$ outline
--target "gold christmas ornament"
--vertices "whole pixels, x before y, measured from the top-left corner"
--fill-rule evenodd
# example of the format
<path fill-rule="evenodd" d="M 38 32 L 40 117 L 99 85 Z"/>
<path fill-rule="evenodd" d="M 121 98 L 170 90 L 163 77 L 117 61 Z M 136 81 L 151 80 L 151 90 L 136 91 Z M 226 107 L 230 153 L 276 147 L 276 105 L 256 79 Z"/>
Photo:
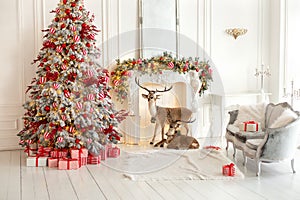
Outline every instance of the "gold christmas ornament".
<path fill-rule="evenodd" d="M 29 104 L 30 108 L 31 107 L 36 103 L 33 101 L 31 101 Z"/>

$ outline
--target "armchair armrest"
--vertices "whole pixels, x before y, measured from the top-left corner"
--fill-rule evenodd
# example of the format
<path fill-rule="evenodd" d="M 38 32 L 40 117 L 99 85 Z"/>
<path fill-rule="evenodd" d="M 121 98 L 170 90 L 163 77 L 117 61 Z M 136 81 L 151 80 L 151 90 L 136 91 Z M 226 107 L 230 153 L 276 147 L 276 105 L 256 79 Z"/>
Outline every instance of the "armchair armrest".
<path fill-rule="evenodd" d="M 231 110 L 233 111 L 229 111 L 228 113 L 230 116 L 228 124 L 232 124 L 236 121 L 239 111 L 240 110 Z"/>

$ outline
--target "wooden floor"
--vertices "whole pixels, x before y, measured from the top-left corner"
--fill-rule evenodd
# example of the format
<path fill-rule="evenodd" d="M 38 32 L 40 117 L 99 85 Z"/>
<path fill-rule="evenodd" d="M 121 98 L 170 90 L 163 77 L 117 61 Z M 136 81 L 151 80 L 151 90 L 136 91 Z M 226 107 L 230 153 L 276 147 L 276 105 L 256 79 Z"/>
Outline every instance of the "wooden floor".
<path fill-rule="evenodd" d="M 247 199 L 251 200 L 268 199 L 300 199 L 300 149 L 296 152 L 295 168 L 299 173 L 292 174 L 289 162 L 262 165 L 262 173 L 260 177 L 255 177 L 255 169 L 253 160 L 248 160 L 247 169 L 241 165 L 242 161 L 241 153 L 238 151 L 237 160 L 237 165 L 245 175 L 245 179 L 241 180 L 207 180 L 203 181 L 199 180 L 177 181 L 150 181 L 140 182 L 128 180 L 123 178 L 121 173 L 104 165 L 89 165 L 76 170 L 59 170 L 46 167 L 25 167 L 25 156 L 23 151 L 16 150 L 14 151 L 0 151 L 0 200 L 12 200 L 16 199 L 25 200 L 41 200 L 45 199 L 60 200 L 58 199 L 67 200 L 86 199 L 90 200 L 107 199 L 131 199 L 129 200 L 140 199 L 206 199 Z M 232 148 L 229 152 L 229 157 L 232 158 Z"/>

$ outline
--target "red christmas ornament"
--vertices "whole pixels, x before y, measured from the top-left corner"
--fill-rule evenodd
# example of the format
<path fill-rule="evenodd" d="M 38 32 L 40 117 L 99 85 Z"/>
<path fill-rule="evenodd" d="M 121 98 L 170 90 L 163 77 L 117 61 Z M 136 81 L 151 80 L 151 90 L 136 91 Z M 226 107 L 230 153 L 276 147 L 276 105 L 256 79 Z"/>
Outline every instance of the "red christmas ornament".
<path fill-rule="evenodd" d="M 61 118 L 64 122 L 66 120 L 66 116 L 64 115 L 62 115 Z"/>
<path fill-rule="evenodd" d="M 76 26 L 71 26 L 71 29 L 74 33 L 76 30 Z"/>
<path fill-rule="evenodd" d="M 80 40 L 80 36 L 76 35 L 73 37 L 73 38 L 75 42 L 81 41 Z"/>
<path fill-rule="evenodd" d="M 46 71 L 50 71 L 52 69 L 48 66 L 46 66 L 45 69 Z"/>
<path fill-rule="evenodd" d="M 50 33 L 53 34 L 55 33 L 55 29 L 51 27 L 49 30 Z"/>
<path fill-rule="evenodd" d="M 98 98 L 101 100 L 105 98 L 105 97 L 104 93 L 100 92 L 102 93 L 98 93 Z"/>
<path fill-rule="evenodd" d="M 39 80 L 39 84 L 44 84 L 47 80 L 47 78 L 45 77 L 40 77 Z"/>
<path fill-rule="evenodd" d="M 51 134 L 48 132 L 47 131 L 44 135 L 45 140 L 46 139 L 50 139 L 51 138 Z"/>
<path fill-rule="evenodd" d="M 71 7 L 75 7 L 76 5 L 76 3 L 74 1 L 72 4 L 71 2 Z"/>
<path fill-rule="evenodd" d="M 59 18 L 56 17 L 55 20 L 55 22 L 59 22 Z"/>
<path fill-rule="evenodd" d="M 60 85 L 57 83 L 53 83 L 53 87 L 56 91 L 58 89 Z"/>
<path fill-rule="evenodd" d="M 74 82 L 76 80 L 77 74 L 78 73 L 70 72 L 72 73 L 68 74 L 68 80 Z"/>
<path fill-rule="evenodd" d="M 91 44 L 90 43 L 86 43 L 87 48 L 88 47 L 91 47 Z"/>
<path fill-rule="evenodd" d="M 70 59 L 73 60 L 77 59 L 76 58 L 76 56 L 74 55 L 70 55 Z"/>
<path fill-rule="evenodd" d="M 94 74 L 93 71 L 89 70 L 87 70 L 87 74 L 89 77 L 93 77 Z"/>
<path fill-rule="evenodd" d="M 58 137 L 57 140 L 57 142 L 61 143 L 62 141 L 63 143 L 64 138 L 62 137 Z"/>
<path fill-rule="evenodd" d="M 78 109 L 82 109 L 83 105 L 81 102 L 78 102 L 77 101 L 76 106 Z"/>
<path fill-rule="evenodd" d="M 67 15 L 70 15 L 71 11 L 70 9 L 66 9 L 65 12 Z"/>
<path fill-rule="evenodd" d="M 45 106 L 44 110 L 48 112 L 50 111 L 50 106 Z"/>
<path fill-rule="evenodd" d="M 67 67 L 64 63 L 61 67 L 62 70 L 66 70 L 67 68 Z"/>
<path fill-rule="evenodd" d="M 82 25 L 81 25 L 83 29 L 87 29 L 88 25 L 86 23 L 82 23 Z"/>
<path fill-rule="evenodd" d="M 57 46 L 56 48 L 56 52 L 61 53 L 63 49 L 62 46 Z"/>
<path fill-rule="evenodd" d="M 93 101 L 95 98 L 94 94 L 88 94 L 87 98 L 89 98 L 87 99 Z"/>
<path fill-rule="evenodd" d="M 72 125 L 69 129 L 70 134 L 71 133 L 74 133 L 76 130 Z"/>
<path fill-rule="evenodd" d="M 64 92 L 65 97 L 70 98 L 70 92 L 69 91 L 65 89 Z"/>
<path fill-rule="evenodd" d="M 169 68 L 172 69 L 174 68 L 174 63 L 173 62 L 169 62 L 168 65 Z"/>
<path fill-rule="evenodd" d="M 114 114 L 110 114 L 111 119 L 112 118 L 115 118 L 115 115 Z"/>
<path fill-rule="evenodd" d="M 63 23 L 61 26 L 62 29 L 66 27 L 65 23 L 64 25 Z"/>
<path fill-rule="evenodd" d="M 183 70 L 185 73 L 188 69 L 189 68 L 185 65 L 183 69 Z"/>
<path fill-rule="evenodd" d="M 77 144 L 78 144 L 82 141 L 80 139 L 76 139 L 75 142 Z"/>

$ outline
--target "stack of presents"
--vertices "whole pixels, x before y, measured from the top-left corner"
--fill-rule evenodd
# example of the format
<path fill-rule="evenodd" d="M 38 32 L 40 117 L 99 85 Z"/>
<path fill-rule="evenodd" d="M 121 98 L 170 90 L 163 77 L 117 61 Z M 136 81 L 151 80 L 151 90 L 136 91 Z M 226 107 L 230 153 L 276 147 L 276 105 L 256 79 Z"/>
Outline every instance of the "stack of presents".
<path fill-rule="evenodd" d="M 80 168 L 80 167 L 88 164 L 92 164 L 96 165 L 100 164 L 101 160 L 105 160 L 108 158 L 117 158 L 120 154 L 120 150 L 116 145 L 114 147 L 110 144 L 105 145 L 105 149 L 101 149 L 99 155 L 94 155 L 90 154 L 86 148 L 76 149 L 78 148 L 64 149 L 57 149 L 50 147 L 45 147 L 41 146 L 37 147 L 33 145 L 26 148 L 25 152 L 27 153 L 26 164 L 28 166 L 40 167 L 41 166 L 47 166 L 50 168 L 57 168 L 63 170 L 71 170 Z"/>

